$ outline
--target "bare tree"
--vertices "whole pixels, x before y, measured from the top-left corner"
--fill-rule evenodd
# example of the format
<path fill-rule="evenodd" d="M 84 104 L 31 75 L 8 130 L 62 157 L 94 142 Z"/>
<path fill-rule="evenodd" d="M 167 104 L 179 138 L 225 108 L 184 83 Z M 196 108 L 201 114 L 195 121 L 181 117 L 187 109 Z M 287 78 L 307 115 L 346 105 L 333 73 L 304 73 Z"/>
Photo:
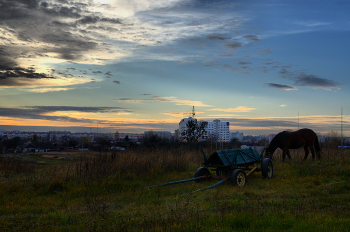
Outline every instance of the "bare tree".
<path fill-rule="evenodd" d="M 192 120 L 191 120 L 187 122 L 186 126 L 186 130 L 182 131 L 181 134 L 181 138 L 184 142 L 185 139 L 187 142 L 196 142 L 201 138 L 203 138 L 203 135 L 206 133 L 205 128 L 205 124 L 203 123 Z"/>

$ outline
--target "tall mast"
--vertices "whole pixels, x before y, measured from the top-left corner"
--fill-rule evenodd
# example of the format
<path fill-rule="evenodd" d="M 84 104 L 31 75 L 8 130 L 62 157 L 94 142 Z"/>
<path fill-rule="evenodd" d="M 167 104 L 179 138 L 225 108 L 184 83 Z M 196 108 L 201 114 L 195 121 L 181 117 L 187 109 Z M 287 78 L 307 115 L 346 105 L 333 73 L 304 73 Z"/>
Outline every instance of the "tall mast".
<path fill-rule="evenodd" d="M 343 134 L 342 129 L 343 131 L 342 126 L 342 121 L 343 113 L 343 109 L 341 106 L 341 146 L 343 149 Z"/>

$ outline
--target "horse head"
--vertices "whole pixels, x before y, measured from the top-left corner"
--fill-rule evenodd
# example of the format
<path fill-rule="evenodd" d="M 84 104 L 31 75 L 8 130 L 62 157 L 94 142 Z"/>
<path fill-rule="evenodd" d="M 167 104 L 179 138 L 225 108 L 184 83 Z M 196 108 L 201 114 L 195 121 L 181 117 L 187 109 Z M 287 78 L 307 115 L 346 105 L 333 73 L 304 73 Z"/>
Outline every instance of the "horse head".
<path fill-rule="evenodd" d="M 273 159 L 272 158 L 273 152 L 272 153 L 269 149 L 268 151 L 268 148 L 266 148 L 265 153 L 265 158 Z"/>

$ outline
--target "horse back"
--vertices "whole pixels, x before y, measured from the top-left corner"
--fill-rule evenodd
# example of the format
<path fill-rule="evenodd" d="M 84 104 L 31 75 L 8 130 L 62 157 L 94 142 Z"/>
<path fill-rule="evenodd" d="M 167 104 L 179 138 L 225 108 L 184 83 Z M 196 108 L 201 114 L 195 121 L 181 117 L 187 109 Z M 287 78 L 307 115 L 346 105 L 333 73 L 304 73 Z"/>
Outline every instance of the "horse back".
<path fill-rule="evenodd" d="M 277 137 L 279 147 L 282 149 L 284 148 L 293 149 L 297 149 L 306 145 L 306 146 L 313 145 L 315 140 L 315 134 L 312 130 L 308 129 L 300 129 L 300 130 L 293 132 L 284 131 L 278 134 L 278 139 Z"/>
<path fill-rule="evenodd" d="M 301 129 L 297 131 L 293 132 L 290 132 L 291 137 L 290 139 L 290 143 L 289 145 L 291 149 L 295 149 L 299 148 L 303 146 L 309 146 L 314 144 L 315 140 L 316 137 L 314 132 L 310 129 L 308 129 L 304 128 L 306 129 Z"/>

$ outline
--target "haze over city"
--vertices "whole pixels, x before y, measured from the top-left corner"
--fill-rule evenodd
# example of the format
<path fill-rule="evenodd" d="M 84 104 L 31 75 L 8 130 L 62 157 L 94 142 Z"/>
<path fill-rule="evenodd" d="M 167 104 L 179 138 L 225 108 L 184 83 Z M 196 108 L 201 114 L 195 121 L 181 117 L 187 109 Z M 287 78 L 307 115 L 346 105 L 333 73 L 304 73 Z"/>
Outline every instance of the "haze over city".
<path fill-rule="evenodd" d="M 319 133 L 341 130 L 341 123 L 345 135 L 350 136 L 349 98 L 350 22 L 350 2 L 345 0 L 297 1 L 268 0 L 264 1 L 142 0 L 0 0 L 0 129 L 33 131 L 68 130 L 73 132 L 88 131 L 114 132 L 173 131 L 178 128 L 181 118 L 188 117 L 194 105 L 197 120 L 210 121 L 217 119 L 230 123 L 230 130 L 254 135 L 267 134 L 307 127 Z"/>

